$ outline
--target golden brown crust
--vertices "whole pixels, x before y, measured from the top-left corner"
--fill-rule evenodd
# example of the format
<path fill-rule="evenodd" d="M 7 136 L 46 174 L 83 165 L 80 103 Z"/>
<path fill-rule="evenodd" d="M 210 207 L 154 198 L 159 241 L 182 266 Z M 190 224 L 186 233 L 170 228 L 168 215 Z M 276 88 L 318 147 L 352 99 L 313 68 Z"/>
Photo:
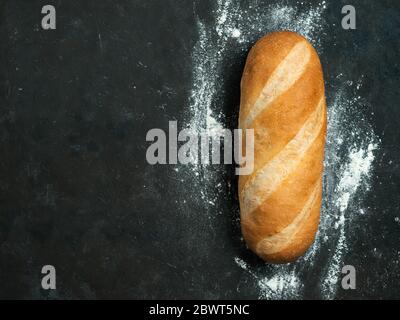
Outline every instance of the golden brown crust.
<path fill-rule="evenodd" d="M 303 37 L 293 32 L 274 32 L 260 39 L 251 50 L 248 56 L 241 83 L 241 106 L 239 120 L 242 129 L 253 128 L 255 132 L 254 157 L 254 170 L 251 175 L 239 177 L 239 196 L 241 208 L 241 217 L 242 231 L 247 244 L 251 249 L 266 261 L 277 263 L 290 262 L 302 255 L 313 242 L 318 225 L 322 194 L 323 157 L 326 132 L 326 110 L 322 69 L 317 53 Z M 297 75 L 282 73 L 284 76 L 276 77 L 280 70 L 291 70 L 292 65 L 298 68 Z M 260 178 L 263 171 L 277 173 L 273 180 Z M 281 158 L 282 163 L 272 161 Z M 249 190 L 256 191 L 252 195 Z M 265 92 L 265 98 L 260 100 Z M 319 105 L 321 112 L 317 113 Z M 277 166 L 275 171 L 273 165 Z"/>

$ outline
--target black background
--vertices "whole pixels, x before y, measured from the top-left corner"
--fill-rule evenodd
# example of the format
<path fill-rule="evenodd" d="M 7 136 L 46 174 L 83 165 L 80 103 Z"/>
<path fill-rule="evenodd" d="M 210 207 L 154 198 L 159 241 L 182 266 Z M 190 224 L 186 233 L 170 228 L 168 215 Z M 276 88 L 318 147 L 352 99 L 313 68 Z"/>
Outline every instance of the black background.
<path fill-rule="evenodd" d="M 211 221 L 205 218 L 204 208 L 193 193 L 184 206 L 177 206 L 178 193 L 183 189 L 170 166 L 149 166 L 145 159 L 147 131 L 152 128 L 166 128 L 169 120 L 180 120 L 191 89 L 193 48 L 198 38 L 196 17 L 210 21 L 215 2 L 172 0 L 155 1 L 101 0 L 40 1 L 4 0 L 0 2 L 0 298 L 257 298 L 257 287 L 234 262 L 233 257 L 239 255 L 251 265 L 262 265 L 261 261 L 248 252 L 240 240 L 237 205 L 223 205 L 235 198 L 230 190 L 220 200 L 222 212 Z M 324 52 L 321 58 L 327 77 L 342 70 L 355 76 L 365 75 L 365 85 L 360 93 L 369 101 L 368 119 L 382 140 L 372 183 L 372 192 L 366 203 L 374 215 L 365 225 L 355 227 L 356 234 L 346 260 L 360 267 L 358 290 L 350 292 L 339 291 L 337 298 L 398 298 L 400 227 L 395 221 L 400 203 L 398 147 L 400 113 L 398 104 L 400 17 L 397 1 L 352 1 L 357 10 L 357 30 L 350 32 L 331 26 L 323 40 Z M 246 54 L 239 53 L 235 62 L 226 67 L 228 85 L 226 95 L 230 125 L 234 127 L 239 95 L 239 81 Z M 52 263 L 57 269 L 57 291 L 43 291 L 40 286 L 41 266 Z M 57 29 L 49 32 L 41 29 L 41 7 L 51 3 L 57 8 Z M 340 24 L 342 1 L 332 1 L 325 17 L 329 24 Z M 318 298 L 311 273 L 305 298 Z M 272 1 L 257 1 L 260 7 Z M 162 113 L 158 106 L 165 106 Z"/>

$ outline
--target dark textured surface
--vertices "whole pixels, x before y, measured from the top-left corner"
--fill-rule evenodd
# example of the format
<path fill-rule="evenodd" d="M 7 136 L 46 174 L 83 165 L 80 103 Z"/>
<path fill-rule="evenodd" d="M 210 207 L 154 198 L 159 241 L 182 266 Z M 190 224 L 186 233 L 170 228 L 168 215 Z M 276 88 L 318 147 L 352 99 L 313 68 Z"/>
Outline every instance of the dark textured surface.
<path fill-rule="evenodd" d="M 196 15 L 208 18 L 214 5 L 212 1 L 100 1 L 52 1 L 57 8 L 57 31 L 45 31 L 40 28 L 41 7 L 51 1 L 2 0 L 0 7 L 0 298 L 257 298 L 257 290 L 251 282 L 240 283 L 242 270 L 232 260 L 239 252 L 252 263 L 261 264 L 241 245 L 237 226 L 233 227 L 231 206 L 222 207 L 225 214 L 218 216 L 210 234 L 207 224 L 204 232 L 190 233 L 187 226 L 196 222 L 191 214 L 183 215 L 176 210 L 177 189 L 171 188 L 171 168 L 167 166 L 151 167 L 146 162 L 146 132 L 153 127 L 166 128 L 169 120 L 180 119 L 189 96 L 192 73 L 192 50 L 197 38 Z M 348 68 L 356 75 L 366 75 L 362 93 L 373 113 L 369 119 L 382 141 L 367 206 L 374 214 L 367 224 L 353 228 L 358 235 L 346 260 L 359 267 L 359 290 L 352 292 L 338 291 L 338 298 L 399 298 L 397 284 L 400 280 L 398 266 L 400 225 L 394 221 L 400 206 L 399 128 L 400 119 L 399 100 L 399 6 L 393 1 L 353 1 L 358 10 L 357 31 L 350 33 L 333 26 L 324 39 L 324 54 L 321 58 L 328 75 L 337 73 L 337 68 Z M 41 266 L 52 263 L 57 269 L 57 291 L 46 292 L 40 289 Z M 237 88 L 244 57 L 240 56 L 227 75 L 235 83 L 227 97 L 237 106 Z M 326 18 L 331 23 L 340 23 L 340 3 L 331 6 Z M 201 216 L 203 208 L 189 198 L 186 209 Z M 311 286 L 306 291 L 309 298 L 318 296 Z M 203 236 L 213 246 L 202 247 Z"/>

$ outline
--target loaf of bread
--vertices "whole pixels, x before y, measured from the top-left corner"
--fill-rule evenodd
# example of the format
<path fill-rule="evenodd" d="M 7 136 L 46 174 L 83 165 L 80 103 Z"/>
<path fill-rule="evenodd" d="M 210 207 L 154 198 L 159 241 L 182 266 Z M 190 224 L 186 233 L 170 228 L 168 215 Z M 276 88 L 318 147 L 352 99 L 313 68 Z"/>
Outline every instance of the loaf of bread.
<path fill-rule="evenodd" d="M 254 169 L 252 174 L 239 176 L 239 194 L 242 232 L 248 247 L 264 260 L 273 263 L 283 263 L 292 262 L 305 253 L 314 240 L 319 222 L 322 192 L 323 163 L 327 121 L 323 74 L 318 54 L 307 40 L 296 33 L 284 31 L 271 33 L 259 40 L 249 52 L 241 82 L 241 99 L 239 125 L 240 129 L 254 129 Z"/>

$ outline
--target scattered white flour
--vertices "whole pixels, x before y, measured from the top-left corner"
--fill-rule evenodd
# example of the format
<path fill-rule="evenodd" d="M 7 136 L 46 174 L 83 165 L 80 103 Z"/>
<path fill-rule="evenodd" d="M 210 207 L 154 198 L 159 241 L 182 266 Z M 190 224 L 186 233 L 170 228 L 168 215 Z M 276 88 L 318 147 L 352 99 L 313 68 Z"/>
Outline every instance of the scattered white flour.
<path fill-rule="evenodd" d="M 234 259 L 235 261 L 238 265 L 239 266 L 243 269 L 247 271 L 249 270 L 249 269 L 246 262 L 239 258 L 240 257 L 235 257 Z"/>
<path fill-rule="evenodd" d="M 345 163 L 342 170 L 342 175 L 335 191 L 340 195 L 337 200 L 336 204 L 339 208 L 340 212 L 344 212 L 347 208 L 349 203 L 350 198 L 359 185 L 362 178 L 363 177 L 369 174 L 374 157 L 373 151 L 377 148 L 377 143 L 370 143 L 367 149 L 360 148 L 354 150 L 350 150 L 349 157 L 349 162 Z"/>
<path fill-rule="evenodd" d="M 233 29 L 231 33 L 231 36 L 234 38 L 239 38 L 241 35 L 241 31 L 238 29 Z"/>
<path fill-rule="evenodd" d="M 261 275 L 259 271 L 254 271 L 245 261 L 238 257 L 234 258 L 236 264 L 252 276 L 256 281 L 259 291 L 259 299 L 296 299 L 300 298 L 303 284 L 300 280 L 295 270 L 288 271 L 286 265 L 279 265 L 271 266 L 273 271 L 271 272 L 273 276 L 269 278 Z"/>
<path fill-rule="evenodd" d="M 258 284 L 261 290 L 261 295 L 260 293 L 261 298 L 268 298 L 272 296 L 279 299 L 284 298 L 295 298 L 299 296 L 292 296 L 291 293 L 295 292 L 299 292 L 300 288 L 301 288 L 302 284 L 299 280 L 294 270 L 289 273 L 283 272 L 285 273 L 278 273 L 274 275 L 271 279 L 267 280 L 265 278 L 259 280 Z M 291 290 L 287 290 L 287 288 L 291 288 Z"/>
<path fill-rule="evenodd" d="M 364 119 L 361 111 L 364 107 L 362 99 L 357 93 L 363 82 L 359 80 L 355 83 L 347 84 L 342 87 L 336 88 L 336 92 L 333 92 L 333 101 L 328 106 L 328 130 L 325 157 L 324 195 L 319 232 L 312 252 L 313 258 L 327 241 L 336 242 L 335 250 L 330 253 L 330 258 L 326 264 L 321 279 L 321 297 L 327 299 L 333 299 L 340 285 L 341 269 L 343 265 L 343 259 L 348 249 L 349 226 L 357 219 L 362 208 L 362 200 L 366 194 L 356 193 L 362 189 L 365 193 L 369 188 L 370 179 L 374 155 L 374 151 L 378 149 L 379 140 L 376 136 L 370 124 Z M 323 237 L 327 236 L 326 240 L 320 238 Z"/>
<path fill-rule="evenodd" d="M 223 134 L 223 130 L 225 129 L 222 123 L 220 122 L 214 117 L 210 108 L 208 108 L 207 111 L 206 125 L 206 129 L 209 135 L 212 136 L 219 136 Z"/>
<path fill-rule="evenodd" d="M 239 267 L 244 270 L 243 277 L 251 276 L 258 288 L 260 299 L 297 299 L 302 297 L 308 287 L 317 287 L 321 298 L 330 299 L 335 297 L 338 288 L 344 258 L 348 251 L 349 226 L 357 219 L 365 214 L 362 202 L 369 187 L 375 152 L 379 149 L 379 140 L 374 133 L 373 128 L 363 116 L 364 102 L 358 92 L 362 85 L 362 79 L 345 79 L 352 76 L 341 73 L 326 81 L 332 86 L 326 88 L 328 111 L 328 129 L 325 155 L 324 190 L 320 227 L 312 248 L 296 264 L 251 266 L 238 256 L 234 258 Z M 314 46 L 319 53 L 324 52 L 320 40 L 326 31 L 326 23 L 324 17 L 327 6 L 325 0 L 312 7 L 302 2 L 298 2 L 294 5 L 275 4 L 267 8 L 258 6 L 258 0 L 251 1 L 246 8 L 241 7 L 238 1 L 226 1 L 218 0 L 215 10 L 215 24 L 210 26 L 198 20 L 199 38 L 193 53 L 193 80 L 190 104 L 187 113 L 188 128 L 196 132 L 206 130 L 210 136 L 217 134 L 226 126 L 224 113 L 218 101 L 223 101 L 224 63 L 234 60 L 238 52 L 246 53 L 251 45 L 259 38 L 268 32 L 280 30 L 292 30 L 305 36 Z M 225 194 L 226 190 L 214 187 L 227 184 L 223 170 L 217 170 L 211 166 L 198 166 L 190 167 L 189 173 L 193 186 L 199 192 L 201 204 L 209 206 L 210 214 L 215 212 L 217 200 Z M 307 275 L 313 272 L 313 266 L 319 266 L 318 283 L 306 283 L 304 279 L 310 279 Z M 321 252 L 326 255 L 321 258 Z"/>

